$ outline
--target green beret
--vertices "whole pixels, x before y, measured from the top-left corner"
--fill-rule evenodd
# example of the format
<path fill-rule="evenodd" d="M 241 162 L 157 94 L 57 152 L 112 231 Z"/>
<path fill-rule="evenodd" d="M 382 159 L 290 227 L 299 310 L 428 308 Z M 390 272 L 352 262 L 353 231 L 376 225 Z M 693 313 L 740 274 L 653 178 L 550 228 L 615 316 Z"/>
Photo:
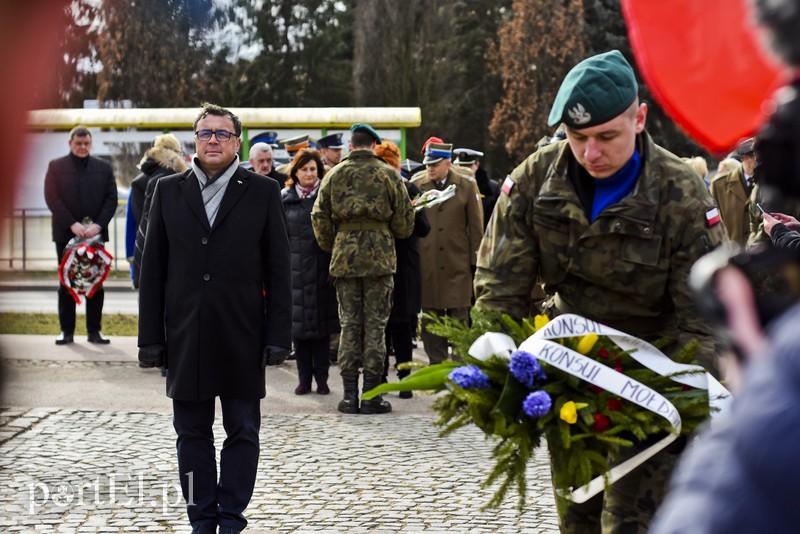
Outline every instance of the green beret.
<path fill-rule="evenodd" d="M 351 133 L 361 132 L 366 133 L 373 137 L 376 143 L 379 144 L 383 141 L 377 133 L 370 125 L 363 123 L 354 123 L 350 129 Z"/>
<path fill-rule="evenodd" d="M 575 66 L 566 76 L 560 87 L 549 115 L 548 126 L 552 127 L 562 122 L 575 129 L 585 128 L 602 124 L 618 116 L 634 102 L 638 92 L 638 87 L 632 67 L 617 49 L 585 59 Z"/>

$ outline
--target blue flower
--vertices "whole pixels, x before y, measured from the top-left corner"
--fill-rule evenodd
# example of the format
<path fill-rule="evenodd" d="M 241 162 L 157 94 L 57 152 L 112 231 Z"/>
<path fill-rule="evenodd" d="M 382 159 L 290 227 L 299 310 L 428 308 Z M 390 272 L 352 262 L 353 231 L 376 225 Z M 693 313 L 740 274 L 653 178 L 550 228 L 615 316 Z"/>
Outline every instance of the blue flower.
<path fill-rule="evenodd" d="M 527 352 L 521 351 L 516 351 L 511 356 L 509 368 L 514 377 L 521 383 L 532 389 L 537 379 L 542 380 L 546 379 L 546 375 L 536 357 Z"/>
<path fill-rule="evenodd" d="M 448 376 L 455 384 L 464 389 L 487 389 L 491 387 L 489 377 L 481 371 L 479 367 L 474 365 L 464 366 L 453 369 Z"/>
<path fill-rule="evenodd" d="M 533 418 L 538 418 L 543 416 L 549 412 L 552 406 L 552 401 L 548 393 L 542 390 L 538 390 L 529 394 L 523 402 L 523 411 L 529 416 Z"/>

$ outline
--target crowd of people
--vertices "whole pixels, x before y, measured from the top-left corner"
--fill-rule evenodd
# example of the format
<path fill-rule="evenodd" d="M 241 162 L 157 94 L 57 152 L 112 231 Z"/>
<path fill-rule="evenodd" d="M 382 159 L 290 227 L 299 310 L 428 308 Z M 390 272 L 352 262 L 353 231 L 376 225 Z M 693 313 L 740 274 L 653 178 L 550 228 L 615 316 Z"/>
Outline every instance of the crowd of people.
<path fill-rule="evenodd" d="M 770 193 L 760 173 L 774 138 L 742 140 L 711 178 L 703 158 L 679 158 L 654 142 L 646 130 L 647 104 L 640 101 L 634 70 L 620 52 L 612 51 L 587 58 L 573 67 L 562 81 L 548 119 L 548 127 L 559 129 L 500 182 L 492 180 L 480 165 L 481 152 L 431 136 L 421 148 L 422 163 L 401 160 L 401 150 L 366 123 L 352 124 L 346 157 L 341 133 L 315 141 L 304 135 L 283 141 L 293 159 L 277 170 L 270 143 L 254 143 L 248 154 L 252 172 L 239 164 L 242 124 L 231 110 L 205 103 L 194 124 L 197 152 L 186 165 L 175 137 L 159 135 L 143 159 L 129 201 L 133 232 L 129 254 L 140 295 L 139 358 L 141 366 L 162 368 L 173 405 L 181 484 L 194 500 L 187 512 L 194 532 L 239 532 L 248 524 L 243 514 L 254 488 L 259 452 L 260 401 L 265 395 L 265 368 L 293 357 L 299 374 L 295 394 L 329 394 L 330 350 L 334 345 L 344 391 L 337 410 L 346 414 L 384 414 L 393 406 L 379 395 L 364 401 L 359 395 L 390 379 L 390 346 L 398 365 L 410 361 L 417 327 L 431 365 L 454 357 L 446 341 L 417 323 L 421 312 L 469 320 L 470 308 L 501 311 L 514 318 L 575 313 L 646 340 L 673 338 L 676 349 L 697 340 L 699 364 L 719 377 L 721 355 L 750 353 L 764 346 L 760 337 L 731 346 L 702 312 L 689 281 L 692 266 L 725 243 L 755 249 L 767 241 L 790 252 L 800 247 L 800 211 Z M 70 155 L 50 163 L 45 191 L 53 216 L 53 236 L 59 258 L 71 239 L 105 235 L 117 199 L 110 167 L 89 155 L 91 132 L 79 127 L 70 132 Z M 680 438 L 592 499 L 560 510 L 561 532 L 646 532 L 667 494 L 670 478 L 688 442 Z M 660 518 L 662 531 L 679 531 L 672 526 L 686 521 L 685 510 L 703 510 L 674 496 Z M 215 399 L 220 398 L 226 438 L 217 472 L 212 429 Z M 108 343 L 100 329 L 102 292 L 97 293 L 86 321 L 91 343 Z M 59 296 L 60 344 L 72 343 L 75 309 Z M 414 207 L 413 199 L 434 191 L 447 199 L 429 208 Z M 691 459 L 702 469 L 702 459 L 725 471 L 706 446 Z M 706 482 L 684 468 L 679 487 Z M 649 440 L 635 444 L 615 464 L 650 446 Z M 727 439 L 736 430 L 729 424 L 711 439 Z M 796 344 L 785 334 L 777 340 L 793 351 Z M 754 381 L 777 377 L 775 368 Z M 730 476 L 748 476 L 742 466 Z M 410 371 L 400 366 L 400 380 Z"/>

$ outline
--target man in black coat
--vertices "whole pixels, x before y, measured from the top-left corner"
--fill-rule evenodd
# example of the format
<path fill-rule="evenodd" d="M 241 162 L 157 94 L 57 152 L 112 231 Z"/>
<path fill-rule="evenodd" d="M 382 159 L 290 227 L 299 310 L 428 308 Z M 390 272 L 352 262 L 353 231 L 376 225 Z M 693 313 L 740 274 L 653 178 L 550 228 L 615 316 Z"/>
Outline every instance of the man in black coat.
<path fill-rule="evenodd" d="M 495 206 L 500 194 L 500 187 L 499 183 L 489 177 L 485 170 L 480 166 L 480 158 L 484 155 L 483 152 L 467 148 L 461 148 L 454 151 L 456 158 L 453 163 L 463 169 L 470 171 L 474 177 L 478 185 L 484 214 L 483 221 L 484 231 L 487 227 Z"/>
<path fill-rule="evenodd" d="M 103 243 L 109 239 L 108 226 L 115 213 L 117 202 L 117 189 L 112 167 L 108 162 L 90 155 L 92 144 L 91 132 L 83 126 L 77 126 L 71 130 L 69 142 L 70 155 L 50 161 L 45 179 L 45 200 L 52 214 L 52 238 L 56 245 L 57 256 L 60 264 L 69 241 L 75 237 L 91 238 L 101 234 Z M 61 332 L 56 341 L 57 346 L 72 343 L 76 320 L 76 302 L 64 286 L 60 285 L 58 291 L 58 309 Z M 111 342 L 101 334 L 101 327 L 104 292 L 101 285 L 91 298 L 86 299 L 86 325 L 89 342 L 105 344 Z"/>
<path fill-rule="evenodd" d="M 238 532 L 247 525 L 243 512 L 250 500 L 255 483 L 259 452 L 260 401 L 265 395 L 265 365 L 283 362 L 291 345 L 291 295 L 290 254 L 279 186 L 271 179 L 243 169 L 237 164 L 242 124 L 230 110 L 206 103 L 194 123 L 197 148 L 190 171 L 158 179 L 150 208 L 140 279 L 139 360 L 145 366 L 167 366 L 166 393 L 172 399 L 181 485 L 194 532 Z M 217 480 L 213 426 L 216 397 L 220 397 L 226 439 L 220 455 L 220 474 Z"/>

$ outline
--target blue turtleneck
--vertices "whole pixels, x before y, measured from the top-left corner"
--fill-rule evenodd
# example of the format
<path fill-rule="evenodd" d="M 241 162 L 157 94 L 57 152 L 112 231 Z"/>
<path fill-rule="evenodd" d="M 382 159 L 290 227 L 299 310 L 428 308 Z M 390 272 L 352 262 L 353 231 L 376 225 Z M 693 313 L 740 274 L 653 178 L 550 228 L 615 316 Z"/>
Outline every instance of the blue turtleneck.
<path fill-rule="evenodd" d="M 593 222 L 605 208 L 616 203 L 629 194 L 633 189 L 635 185 L 641 169 L 641 161 L 637 148 L 631 158 L 622 168 L 610 177 L 601 179 L 594 179 L 595 185 L 595 190 L 591 215 L 591 222 Z"/>

